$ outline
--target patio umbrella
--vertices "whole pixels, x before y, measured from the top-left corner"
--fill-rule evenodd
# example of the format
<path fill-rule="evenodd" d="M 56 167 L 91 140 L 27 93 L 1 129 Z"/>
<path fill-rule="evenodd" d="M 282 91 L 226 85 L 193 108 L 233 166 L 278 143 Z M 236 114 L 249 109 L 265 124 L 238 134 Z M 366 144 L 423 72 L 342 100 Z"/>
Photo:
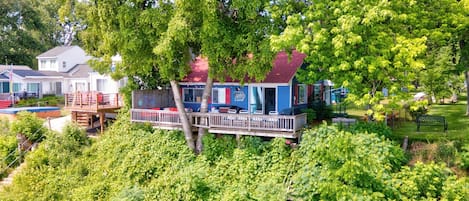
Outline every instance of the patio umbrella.
<path fill-rule="evenodd" d="M 419 92 L 414 95 L 414 100 L 421 100 L 426 96 L 425 92 Z"/>

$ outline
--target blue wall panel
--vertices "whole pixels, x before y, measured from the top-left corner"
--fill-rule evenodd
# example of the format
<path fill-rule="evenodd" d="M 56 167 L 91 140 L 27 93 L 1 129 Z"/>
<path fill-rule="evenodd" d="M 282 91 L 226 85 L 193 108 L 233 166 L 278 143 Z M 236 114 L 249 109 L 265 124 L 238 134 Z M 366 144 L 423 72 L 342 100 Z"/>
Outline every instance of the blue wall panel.
<path fill-rule="evenodd" d="M 290 101 L 292 94 L 291 96 L 290 90 L 290 86 L 278 86 L 277 89 L 278 91 L 277 96 L 278 101 L 276 102 L 278 103 L 277 110 L 280 111 L 281 111 L 290 107 Z"/>

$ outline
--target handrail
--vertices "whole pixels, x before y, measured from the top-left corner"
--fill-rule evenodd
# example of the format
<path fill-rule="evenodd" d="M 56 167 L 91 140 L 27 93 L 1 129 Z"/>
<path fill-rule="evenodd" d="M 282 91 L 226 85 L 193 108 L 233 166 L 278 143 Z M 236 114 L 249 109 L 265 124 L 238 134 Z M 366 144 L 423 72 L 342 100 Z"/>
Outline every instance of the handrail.
<path fill-rule="evenodd" d="M 213 128 L 241 129 L 250 131 L 255 130 L 268 130 L 272 131 L 295 132 L 303 128 L 306 123 L 306 114 L 292 115 L 268 115 L 246 114 L 213 113 L 209 113 L 189 112 L 188 115 L 189 119 L 193 126 L 198 127 Z M 177 111 L 154 110 L 148 109 L 131 109 L 131 122 L 147 122 L 159 125 L 182 125 Z"/>
<path fill-rule="evenodd" d="M 120 98 L 118 93 L 108 93 L 108 94 L 96 92 L 75 92 L 77 93 L 65 94 L 64 93 L 65 101 L 65 107 L 89 108 L 92 108 L 97 110 L 101 108 L 112 107 L 120 107 L 121 101 L 118 99 Z"/>

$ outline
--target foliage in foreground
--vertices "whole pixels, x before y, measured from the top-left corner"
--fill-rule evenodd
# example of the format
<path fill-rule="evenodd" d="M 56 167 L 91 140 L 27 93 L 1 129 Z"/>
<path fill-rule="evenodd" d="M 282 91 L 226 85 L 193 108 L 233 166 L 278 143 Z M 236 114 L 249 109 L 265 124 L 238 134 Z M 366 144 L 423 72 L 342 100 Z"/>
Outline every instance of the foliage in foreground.
<path fill-rule="evenodd" d="M 188 149 L 182 134 L 157 130 L 151 133 L 148 129 L 139 129 L 119 119 L 107 133 L 91 144 L 73 129 L 66 130 L 63 135 L 57 134 L 49 137 L 26 159 L 28 165 L 15 179 L 13 184 L 0 193 L 0 200 L 285 200 L 289 199 L 302 200 L 328 200 L 351 199 L 370 200 L 393 199 L 398 200 L 439 198 L 444 200 L 469 199 L 468 182 L 465 178 L 458 179 L 442 164 L 418 164 L 414 167 L 401 167 L 404 160 L 404 154 L 399 148 L 383 138 L 372 134 L 359 133 L 353 134 L 328 126 L 306 131 L 302 142 L 299 147 L 293 148 L 285 144 L 285 139 L 275 139 L 269 142 L 253 137 L 243 137 L 238 143 L 231 135 L 217 138 L 213 135 L 208 135 L 204 138 L 205 150 L 201 155 L 196 156 Z"/>

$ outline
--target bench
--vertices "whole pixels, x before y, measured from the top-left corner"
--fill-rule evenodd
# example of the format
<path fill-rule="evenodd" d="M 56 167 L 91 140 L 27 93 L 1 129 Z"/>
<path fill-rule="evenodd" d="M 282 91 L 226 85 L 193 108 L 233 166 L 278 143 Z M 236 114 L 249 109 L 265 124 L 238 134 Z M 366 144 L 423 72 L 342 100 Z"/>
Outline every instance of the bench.
<path fill-rule="evenodd" d="M 417 117 L 417 131 L 420 131 L 420 127 L 423 126 L 443 126 L 444 132 L 446 132 L 448 127 L 448 124 L 445 118 L 446 117 L 441 116 L 427 115 L 422 115 Z"/>

